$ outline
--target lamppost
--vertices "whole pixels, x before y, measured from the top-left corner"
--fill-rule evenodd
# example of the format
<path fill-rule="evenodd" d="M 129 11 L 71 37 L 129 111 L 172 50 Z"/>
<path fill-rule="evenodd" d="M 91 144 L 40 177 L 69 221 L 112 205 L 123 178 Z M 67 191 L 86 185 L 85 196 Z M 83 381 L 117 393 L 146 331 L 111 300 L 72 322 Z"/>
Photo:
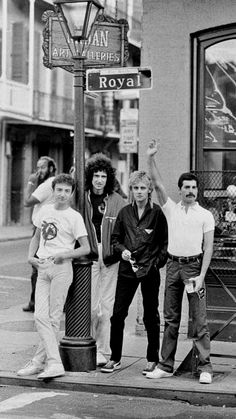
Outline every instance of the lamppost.
<path fill-rule="evenodd" d="M 73 60 L 74 88 L 74 148 L 76 191 L 76 206 L 84 217 L 85 203 L 84 176 L 85 168 L 85 149 L 84 126 L 84 91 L 85 51 L 89 46 L 87 41 L 92 32 L 99 12 L 103 10 L 103 6 L 96 0 L 54 0 L 54 6 L 58 19 Z M 96 342 L 90 335 L 91 299 L 91 262 L 85 259 L 76 261 L 73 265 L 74 271 L 73 283 L 68 296 L 65 325 L 65 336 L 60 343 L 60 352 L 64 366 L 67 371 L 86 371 L 96 369 Z"/>

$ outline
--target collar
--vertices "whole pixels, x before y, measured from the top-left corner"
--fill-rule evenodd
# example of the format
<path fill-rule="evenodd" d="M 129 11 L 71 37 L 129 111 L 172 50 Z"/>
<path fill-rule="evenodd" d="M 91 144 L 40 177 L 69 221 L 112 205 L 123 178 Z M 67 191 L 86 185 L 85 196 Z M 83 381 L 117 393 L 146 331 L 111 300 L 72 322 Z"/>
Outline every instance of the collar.
<path fill-rule="evenodd" d="M 151 199 L 150 198 L 145 206 L 145 210 L 149 208 L 151 208 L 152 210 L 153 206 L 153 203 Z M 131 204 L 134 208 L 135 205 L 137 208 L 137 205 L 135 201 L 132 201 Z"/>
<path fill-rule="evenodd" d="M 196 211 L 197 211 L 199 207 L 199 203 L 197 202 L 196 202 L 194 204 L 188 207 L 188 209 L 190 209 Z M 182 204 L 182 201 L 180 201 L 177 205 L 179 206 L 181 210 L 185 210 L 186 206 Z"/>

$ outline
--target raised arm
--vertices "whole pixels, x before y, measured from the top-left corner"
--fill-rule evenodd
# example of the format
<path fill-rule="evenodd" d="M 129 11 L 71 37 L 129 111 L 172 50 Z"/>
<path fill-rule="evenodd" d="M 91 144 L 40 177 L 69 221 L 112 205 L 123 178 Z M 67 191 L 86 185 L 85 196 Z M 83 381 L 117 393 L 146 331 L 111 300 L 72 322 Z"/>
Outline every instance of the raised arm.
<path fill-rule="evenodd" d="M 157 141 L 154 140 L 149 143 L 149 146 L 147 150 L 148 163 L 148 167 L 149 171 L 153 184 L 154 187 L 157 194 L 157 197 L 160 204 L 162 206 L 167 202 L 168 196 L 167 194 L 164 186 L 155 160 L 155 156 L 157 152 Z"/>

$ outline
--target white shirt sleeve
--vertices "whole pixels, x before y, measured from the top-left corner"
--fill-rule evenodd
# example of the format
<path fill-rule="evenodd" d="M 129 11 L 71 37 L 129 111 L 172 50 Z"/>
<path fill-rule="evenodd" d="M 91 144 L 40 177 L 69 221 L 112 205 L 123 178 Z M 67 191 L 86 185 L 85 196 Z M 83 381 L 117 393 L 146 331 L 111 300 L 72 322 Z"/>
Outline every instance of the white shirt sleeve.
<path fill-rule="evenodd" d="M 53 192 L 52 187 L 52 181 L 53 180 L 49 179 L 47 180 L 38 186 L 32 194 L 32 196 L 36 198 L 40 203 L 46 200 L 47 200 L 47 198 L 51 196 Z"/>
<path fill-rule="evenodd" d="M 205 221 L 203 227 L 203 232 L 205 233 L 211 231 L 215 229 L 215 221 L 212 213 L 208 210 L 206 210 Z"/>
<path fill-rule="evenodd" d="M 73 226 L 73 230 L 74 236 L 77 240 L 78 239 L 81 237 L 87 236 L 88 235 L 83 218 L 79 212 L 76 212 L 74 221 Z"/>

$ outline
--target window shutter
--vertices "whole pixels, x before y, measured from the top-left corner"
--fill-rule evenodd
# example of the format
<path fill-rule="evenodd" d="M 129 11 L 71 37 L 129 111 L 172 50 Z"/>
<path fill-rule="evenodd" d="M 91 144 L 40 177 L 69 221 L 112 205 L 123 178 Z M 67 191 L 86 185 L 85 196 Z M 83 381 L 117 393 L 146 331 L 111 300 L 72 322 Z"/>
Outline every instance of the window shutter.
<path fill-rule="evenodd" d="M 23 83 L 28 84 L 28 55 L 29 45 L 28 34 L 23 22 L 15 22 L 12 26 L 12 80 Z"/>

